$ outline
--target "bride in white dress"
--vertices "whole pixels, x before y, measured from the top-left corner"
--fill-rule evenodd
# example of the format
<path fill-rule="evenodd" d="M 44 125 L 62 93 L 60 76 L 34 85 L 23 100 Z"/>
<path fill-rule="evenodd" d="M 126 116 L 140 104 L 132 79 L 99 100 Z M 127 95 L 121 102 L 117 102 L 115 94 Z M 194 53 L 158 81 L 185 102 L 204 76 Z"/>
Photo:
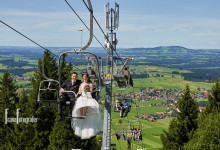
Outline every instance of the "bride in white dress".
<path fill-rule="evenodd" d="M 96 100 L 92 98 L 90 90 L 91 91 L 93 90 L 93 86 L 92 84 L 88 82 L 88 74 L 84 72 L 83 77 L 84 82 L 80 85 L 78 94 L 82 94 L 81 95 L 77 100 L 75 103 L 75 105 L 72 112 L 72 116 L 73 118 L 71 124 L 73 128 L 75 131 L 75 135 L 79 136 L 82 139 L 87 139 L 91 137 L 96 136 L 100 131 L 102 126 L 102 122 L 100 109 L 99 105 Z M 83 119 L 79 117 L 83 117 L 85 119 Z"/>

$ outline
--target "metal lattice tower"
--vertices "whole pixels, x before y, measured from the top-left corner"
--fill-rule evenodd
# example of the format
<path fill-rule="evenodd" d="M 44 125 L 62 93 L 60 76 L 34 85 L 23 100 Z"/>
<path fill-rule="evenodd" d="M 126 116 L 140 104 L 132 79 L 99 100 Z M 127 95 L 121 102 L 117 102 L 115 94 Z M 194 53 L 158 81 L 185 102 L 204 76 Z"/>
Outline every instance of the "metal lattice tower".
<path fill-rule="evenodd" d="M 116 33 L 113 33 L 114 30 L 118 28 L 119 20 L 119 6 L 116 2 L 115 5 L 115 9 L 111 8 L 110 10 L 109 7 L 109 3 L 105 5 L 106 27 L 106 29 L 110 31 L 110 36 L 107 32 L 106 36 L 106 40 L 105 45 L 107 49 L 109 52 L 109 66 L 108 70 L 107 77 L 104 84 L 106 88 L 105 99 L 104 118 L 103 133 L 102 150 L 110 150 L 111 148 L 111 110 L 112 90 L 112 80 L 113 74 L 113 50 L 117 51 L 116 50 L 116 43 L 117 45 Z M 108 39 L 109 35 L 110 37 L 110 42 Z"/>

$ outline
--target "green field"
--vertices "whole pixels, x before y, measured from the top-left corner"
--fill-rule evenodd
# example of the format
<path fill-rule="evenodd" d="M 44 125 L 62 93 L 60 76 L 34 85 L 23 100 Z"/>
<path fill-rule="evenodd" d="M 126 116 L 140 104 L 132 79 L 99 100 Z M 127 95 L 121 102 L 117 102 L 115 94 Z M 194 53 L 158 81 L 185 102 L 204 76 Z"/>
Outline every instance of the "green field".
<path fill-rule="evenodd" d="M 132 110 L 128 113 L 128 117 L 124 118 L 120 118 L 119 116 L 119 112 L 116 112 L 112 111 L 112 128 L 111 126 L 112 133 L 125 132 L 130 132 L 128 123 L 129 123 L 137 128 L 139 124 L 141 126 L 143 134 L 143 139 L 142 141 L 138 140 L 134 141 L 133 139 L 132 142 L 132 149 L 136 149 L 139 147 L 143 147 L 149 149 L 157 149 L 162 148 L 162 144 L 159 135 L 164 132 L 163 131 L 163 130 L 167 130 L 171 118 L 165 119 L 159 119 L 159 120 L 155 122 L 151 122 L 143 119 L 139 119 L 135 117 L 137 114 L 137 110 L 135 106 L 133 107 L 132 105 Z M 141 107 L 142 105 L 146 105 L 150 103 L 148 102 L 140 102 L 140 104 L 138 103 L 140 110 L 140 114 L 148 114 L 161 112 L 165 111 L 165 109 L 161 107 L 153 106 L 145 107 Z M 115 136 L 112 136 L 112 141 L 111 139 L 112 144 L 116 144 L 117 146 L 116 147 L 117 149 L 126 150 L 127 142 L 128 141 L 122 140 L 117 140 Z M 120 126 L 119 120 L 123 121 L 122 122 Z M 162 101 L 156 101 L 159 103 Z"/>
<path fill-rule="evenodd" d="M 25 72 L 27 73 L 23 74 L 23 77 L 34 77 L 34 72 Z"/>
<path fill-rule="evenodd" d="M 19 87 L 20 86 L 25 87 L 32 82 L 29 81 L 18 81 L 14 84 Z M 29 88 L 30 88 L 30 87 L 29 86 Z"/>
<path fill-rule="evenodd" d="M 152 100 L 147 102 L 140 102 L 136 101 L 136 104 L 140 107 L 137 108 L 133 103 L 132 108 L 127 118 L 120 118 L 118 112 L 112 111 L 112 128 L 111 126 L 112 133 L 121 132 L 125 131 L 129 132 L 128 123 L 135 124 L 140 124 L 144 126 L 142 126 L 143 136 L 143 141 L 136 141 L 132 140 L 132 146 L 131 144 L 132 149 L 137 149 L 143 147 L 147 149 L 153 150 L 157 150 L 163 147 L 159 136 L 163 131 L 168 129 L 169 124 L 172 118 L 163 119 L 159 119 L 155 122 L 151 122 L 143 119 L 137 119 L 136 117 L 138 108 L 139 108 L 140 114 L 152 114 L 162 112 L 166 110 L 166 109 L 160 106 L 148 106 L 146 107 L 142 105 L 147 105 L 160 103 L 165 100 Z M 203 82 L 197 82 L 185 81 L 181 76 L 176 74 L 173 77 L 172 71 L 187 72 L 186 70 L 171 69 L 162 67 L 148 66 L 132 66 L 131 69 L 135 69 L 135 71 L 140 72 L 146 70 L 153 70 L 151 71 L 145 71 L 151 76 L 148 78 L 142 78 L 134 79 L 134 88 L 130 87 L 123 91 L 117 91 L 118 87 L 113 87 L 113 94 L 120 93 L 127 94 L 131 92 L 140 92 L 140 87 L 144 87 L 149 88 L 149 87 L 166 89 L 167 90 L 174 90 L 174 89 L 178 90 L 185 89 L 187 84 L 189 85 L 191 91 L 197 91 L 197 87 L 203 87 L 208 90 L 212 88 L 212 84 Z M 127 140 L 117 140 L 115 136 L 112 136 L 111 143 L 116 145 L 116 149 L 127 150 Z M 164 77 L 153 77 L 158 73 Z M 119 126 L 119 120 L 123 120 L 121 124 L 126 124 Z M 201 101 L 206 101 L 204 100 L 198 100 Z"/>
<path fill-rule="evenodd" d="M 6 66 L 2 64 L 0 64 L 0 69 L 7 69 L 7 66 Z"/>
<path fill-rule="evenodd" d="M 186 70 L 172 69 L 164 67 L 157 66 L 139 65 L 132 65 L 131 64 L 130 69 L 131 74 L 134 73 L 148 74 L 151 76 L 148 78 L 139 78 L 133 79 L 134 85 L 134 87 L 144 87 L 148 88 L 150 87 L 167 89 L 177 89 L 179 90 L 184 89 L 187 84 L 189 85 L 190 89 L 195 89 L 199 87 L 203 87 L 207 89 L 211 89 L 211 84 L 209 83 L 201 82 L 197 82 L 185 81 L 181 75 L 177 74 L 172 74 L 173 71 L 178 71 L 179 73 L 183 73 L 190 72 Z M 22 57 L 18 55 L 14 54 L 14 55 L 7 56 L 10 58 L 14 58 L 14 61 L 20 61 L 18 60 L 28 61 L 28 63 L 27 66 L 22 66 L 23 69 L 28 69 L 32 67 L 28 65 L 29 64 L 33 64 L 37 66 L 37 60 L 31 60 L 27 58 Z M 22 75 L 25 76 L 33 77 L 33 72 L 27 72 Z M 0 64 L 0 69 L 7 69 L 7 66 Z M 87 66 L 77 66 L 78 68 L 83 69 L 87 68 Z M 128 88 L 127 91 L 132 92 L 133 92 L 133 88 Z M 113 93 L 117 88 L 119 87 L 113 87 Z M 155 77 L 157 73 L 161 76 L 159 77 Z M 134 89 L 135 92 L 139 89 Z M 0 76 L 2 76 L 1 72 Z M 78 77 L 81 78 L 81 77 L 82 76 Z M 3 59 L 2 57 L 1 60 Z M 18 85 L 19 87 L 19 82 Z"/>
<path fill-rule="evenodd" d="M 206 89 L 210 89 L 212 85 L 213 84 L 202 82 L 197 82 L 187 81 L 182 78 L 181 75 L 173 74 L 171 73 L 174 71 L 184 72 L 188 72 L 187 70 L 171 69 L 163 67 L 151 66 L 144 65 L 140 66 L 131 66 L 131 69 L 135 68 L 135 71 L 140 72 L 145 70 L 150 76 L 149 78 L 144 78 L 134 79 L 134 87 L 143 87 L 150 88 L 148 87 L 167 89 L 165 90 L 173 89 L 171 90 L 175 89 L 178 90 L 185 89 L 186 85 L 188 84 L 191 90 L 193 90 L 199 87 L 203 87 Z M 154 77 L 156 74 L 160 74 L 160 76 L 163 75 L 163 77 Z M 150 70 L 152 71 L 149 71 Z"/>
<path fill-rule="evenodd" d="M 160 148 L 162 148 L 162 144 L 159 135 L 164 132 L 162 131 L 168 129 L 169 122 L 170 122 L 172 118 L 163 119 L 159 119 L 155 122 L 151 122 L 147 120 L 141 119 L 139 119 L 136 117 L 139 111 L 141 115 L 142 114 L 152 114 L 164 112 L 165 110 L 167 110 L 160 106 L 145 106 L 143 105 L 158 104 L 162 102 L 166 102 L 163 100 L 153 100 L 142 102 L 138 102 L 137 100 L 132 102 L 132 110 L 128 113 L 128 117 L 124 118 L 119 117 L 119 112 L 114 112 L 112 109 L 112 121 L 111 132 L 112 134 L 125 132 L 130 133 L 129 128 L 129 123 L 135 127 L 138 128 L 139 124 L 142 129 L 143 136 L 143 140 L 142 141 L 138 140 L 134 141 L 133 139 L 131 146 L 132 150 L 135 149 L 143 147 L 148 149 L 157 150 Z M 116 136 L 112 136 L 111 142 L 112 144 L 116 144 L 116 148 L 118 149 L 125 150 L 127 149 L 127 141 L 125 140 L 118 140 L 117 141 Z M 119 120 L 123 121 L 120 125 Z"/>

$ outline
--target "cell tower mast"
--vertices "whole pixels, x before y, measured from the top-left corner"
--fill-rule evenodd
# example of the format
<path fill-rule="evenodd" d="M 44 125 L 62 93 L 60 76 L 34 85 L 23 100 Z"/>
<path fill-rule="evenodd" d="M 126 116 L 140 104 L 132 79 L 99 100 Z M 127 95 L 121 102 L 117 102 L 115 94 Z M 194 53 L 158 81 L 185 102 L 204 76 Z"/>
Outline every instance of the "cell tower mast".
<path fill-rule="evenodd" d="M 112 32 L 116 29 L 118 29 L 119 23 L 119 6 L 116 2 L 115 5 L 115 9 L 111 8 L 110 10 L 109 8 L 109 4 L 108 2 L 105 6 L 105 21 L 106 29 L 110 31 L 110 42 L 109 39 L 109 33 L 106 34 L 106 37 L 105 46 L 107 49 L 109 53 L 109 65 L 107 77 L 105 81 L 106 92 L 105 97 L 104 119 L 103 132 L 102 150 L 110 150 L 111 148 L 111 106 L 112 94 L 112 90 L 113 70 L 113 51 L 116 51 L 116 43 L 117 45 L 116 33 L 114 33 Z"/>

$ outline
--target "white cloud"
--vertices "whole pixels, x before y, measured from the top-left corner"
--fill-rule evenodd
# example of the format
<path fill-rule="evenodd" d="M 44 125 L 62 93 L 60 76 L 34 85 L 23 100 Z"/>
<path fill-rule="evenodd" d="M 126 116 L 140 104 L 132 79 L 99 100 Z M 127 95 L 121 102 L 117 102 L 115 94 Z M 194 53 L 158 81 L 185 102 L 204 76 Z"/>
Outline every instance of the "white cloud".
<path fill-rule="evenodd" d="M 18 11 L 12 10 L 7 11 L 9 10 L 5 11 L 0 11 L 0 15 L 2 16 L 6 16 L 21 17 L 33 17 L 37 18 L 40 17 L 38 18 L 54 19 L 58 20 L 63 19 L 61 20 L 66 19 L 76 19 L 77 17 L 74 13 L 70 12 L 38 12 L 26 11 L 16 10 Z M 89 17 L 88 13 L 80 12 L 78 12 L 83 19 L 88 20 L 89 18 Z"/>
<path fill-rule="evenodd" d="M 220 41 L 211 41 L 210 40 L 209 45 L 216 46 L 218 46 L 219 48 L 220 44 Z"/>
<path fill-rule="evenodd" d="M 191 17 L 187 16 L 183 17 L 179 17 L 178 15 L 174 14 L 170 14 L 166 15 L 162 14 L 163 15 L 151 14 L 129 14 L 129 11 L 126 15 L 126 13 L 120 14 L 120 21 L 124 24 L 119 24 L 121 30 L 126 31 L 124 30 L 131 31 L 141 31 L 147 29 L 151 29 L 151 31 L 156 32 L 167 32 L 171 31 L 180 32 L 190 32 L 198 30 L 203 30 L 207 31 L 209 28 L 209 31 L 214 31 L 214 29 L 219 29 L 220 25 L 220 21 L 219 19 L 193 16 Z"/>
<path fill-rule="evenodd" d="M 171 29 L 175 30 L 177 29 L 181 30 L 184 29 L 190 29 L 195 28 L 193 29 L 200 28 L 219 28 L 220 24 L 220 20 L 215 19 L 203 18 L 190 18 L 192 19 L 183 20 L 182 23 L 174 24 Z"/>
<path fill-rule="evenodd" d="M 49 28 L 62 31 L 72 31 L 75 29 L 81 28 L 84 27 L 84 26 L 80 20 L 78 18 L 73 12 L 41 12 L 21 11 L 20 10 L 14 11 L 10 11 L 6 10 L 8 11 L 0 11 L 0 15 L 6 18 L 8 19 L 6 20 L 11 20 L 16 24 L 18 25 L 22 23 L 24 27 L 26 28 L 30 28 L 32 26 L 33 28 L 38 29 L 47 29 Z M 78 12 L 78 13 L 85 23 L 89 26 L 89 17 L 90 17 L 88 13 L 84 13 Z M 31 25 L 30 24 L 30 23 L 34 23 Z"/>
<path fill-rule="evenodd" d="M 60 22 L 56 21 L 34 21 L 34 28 L 51 28 L 51 26 L 60 24 Z"/>
<path fill-rule="evenodd" d="M 192 35 L 197 36 L 217 36 L 218 35 L 219 37 L 220 34 L 215 32 L 199 32 L 197 33 L 192 33 Z"/>
<path fill-rule="evenodd" d="M 64 25 L 59 29 L 62 31 L 66 31 L 64 32 L 68 31 L 66 32 L 72 31 L 76 31 L 81 28 L 82 28 L 82 25 L 78 24 L 76 25 Z M 87 28 L 83 26 L 83 30 L 84 29 Z M 87 30 L 88 29 L 86 29 L 86 30 Z"/>
<path fill-rule="evenodd" d="M 150 23 L 150 21 L 155 21 L 166 18 L 172 18 L 176 16 L 174 15 L 165 15 L 149 14 L 141 14 L 137 13 L 135 14 L 131 14 L 128 12 L 129 13 L 125 13 L 119 14 L 119 18 L 122 19 L 124 20 L 122 21 L 126 21 L 127 20 L 129 22 L 138 22 L 143 21 L 141 22 L 146 22 Z"/>

